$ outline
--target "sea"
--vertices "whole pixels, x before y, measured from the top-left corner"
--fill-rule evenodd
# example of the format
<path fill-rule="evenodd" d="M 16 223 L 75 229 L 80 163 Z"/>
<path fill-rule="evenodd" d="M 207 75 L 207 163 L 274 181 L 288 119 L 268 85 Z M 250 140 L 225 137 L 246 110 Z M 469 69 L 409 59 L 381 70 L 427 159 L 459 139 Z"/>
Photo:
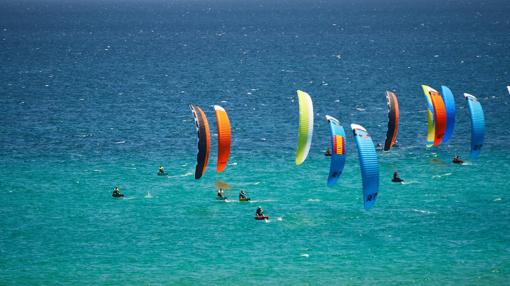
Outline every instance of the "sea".
<path fill-rule="evenodd" d="M 314 0 L 220 0 L 144 1 L 126 0 L 1 0 L 0 9 L 0 285 L 507 285 L 510 278 L 510 104 L 510 96 L 505 86 L 510 85 L 510 1 L 488 0 Z M 381 187 L 374 208 L 363 209 L 360 167 L 350 123 L 364 125 L 376 144 L 385 140 L 388 117 L 385 90 L 396 92 L 400 108 L 398 147 L 378 154 Z M 456 127 L 450 142 L 427 149 L 427 103 L 420 86 L 424 84 L 440 90 L 442 84 L 452 89 L 457 107 Z M 330 143 L 326 114 L 337 117 L 346 130 L 346 166 L 336 186 L 326 187 L 331 158 L 323 156 Z M 298 89 L 309 93 L 313 101 L 315 118 L 312 145 L 307 161 L 297 167 L 295 163 L 299 122 Z M 206 172 L 199 181 L 194 178 L 197 149 L 197 134 L 189 103 L 201 106 L 208 118 L 211 131 L 211 155 Z M 221 105 L 228 113 L 232 127 L 232 150 L 226 171 L 217 174 L 217 132 L 213 105 Z M 471 125 L 464 92 L 475 95 L 482 104 L 486 121 L 485 143 L 479 158 L 470 158 Z M 228 184 L 226 201 L 215 200 L 217 184 Z M 254 221 L 255 210 L 261 206 L 269 221 Z M 393 184 L 390 177 L 396 169 L 406 184 Z M 236 198 L 242 188 L 252 200 L 241 204 Z M 115 185 L 126 195 L 121 200 L 110 197 Z M 463 165 L 451 164 L 455 154 L 466 160 Z M 162 164 L 169 176 L 155 175 Z"/>

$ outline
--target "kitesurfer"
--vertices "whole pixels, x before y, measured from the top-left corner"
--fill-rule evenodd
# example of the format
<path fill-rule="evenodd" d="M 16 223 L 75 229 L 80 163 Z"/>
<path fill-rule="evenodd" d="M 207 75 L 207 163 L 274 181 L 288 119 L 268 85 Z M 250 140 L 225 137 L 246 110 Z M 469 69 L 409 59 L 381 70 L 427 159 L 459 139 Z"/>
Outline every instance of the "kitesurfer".
<path fill-rule="evenodd" d="M 116 198 L 120 197 L 124 197 L 124 194 L 121 193 L 118 187 L 119 186 L 115 186 L 113 191 L 112 193 L 112 197 Z"/>
<path fill-rule="evenodd" d="M 161 165 L 160 164 L 158 175 L 162 176 L 166 175 L 165 170 L 164 172 L 164 167 Z"/>
<path fill-rule="evenodd" d="M 239 200 L 241 201 L 245 201 L 250 200 L 247 196 L 244 190 L 241 190 L 239 194 Z"/>
<path fill-rule="evenodd" d="M 217 199 L 223 200 L 227 198 L 224 195 L 224 190 L 220 188 L 219 190 L 218 188 L 217 195 Z"/>
<path fill-rule="evenodd" d="M 330 148 L 328 148 L 325 153 L 325 156 L 331 156 L 332 155 L 331 152 Z"/>
<path fill-rule="evenodd" d="M 404 180 L 400 178 L 398 173 L 396 170 L 393 175 L 392 182 L 398 182 L 396 183 L 403 182 Z"/>
<path fill-rule="evenodd" d="M 453 163 L 458 164 L 463 164 L 463 160 L 461 160 L 459 155 L 456 155 L 453 159 Z"/>
<path fill-rule="evenodd" d="M 259 206 L 256 211 L 256 217 L 264 217 L 263 209 Z"/>

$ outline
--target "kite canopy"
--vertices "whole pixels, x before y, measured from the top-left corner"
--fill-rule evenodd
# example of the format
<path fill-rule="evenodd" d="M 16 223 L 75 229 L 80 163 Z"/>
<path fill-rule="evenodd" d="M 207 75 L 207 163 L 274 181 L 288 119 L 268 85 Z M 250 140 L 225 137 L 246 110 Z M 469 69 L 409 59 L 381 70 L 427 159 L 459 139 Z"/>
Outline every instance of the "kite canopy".
<path fill-rule="evenodd" d="M 484 115 L 482 107 L 480 103 L 475 96 L 470 94 L 464 93 L 464 97 L 466 98 L 468 105 L 471 117 L 471 158 L 475 158 L 479 156 L 481 149 L 483 145 L 485 132 L 485 122 Z"/>
<path fill-rule="evenodd" d="M 229 119 L 227 114 L 225 110 L 221 106 L 215 105 L 214 107 L 216 116 L 218 137 L 218 151 L 217 172 L 222 172 L 226 168 L 229 157 L 231 145 L 231 127 Z"/>
<path fill-rule="evenodd" d="M 379 169 L 376 151 L 372 140 L 365 128 L 357 124 L 350 124 L 354 135 L 359 157 L 363 186 L 363 193 L 364 209 L 370 209 L 374 205 L 378 194 L 379 184 Z"/>
<path fill-rule="evenodd" d="M 200 179 L 205 172 L 208 162 L 210 151 L 210 134 L 209 125 L 205 114 L 200 107 L 194 105 L 190 105 L 190 108 L 193 114 L 195 121 L 195 125 L 197 130 L 198 138 L 198 146 L 197 163 L 195 171 L 195 179 Z"/>
<path fill-rule="evenodd" d="M 394 144 L 395 144 L 398 132 L 399 114 L 399 108 L 397 99 L 396 94 L 390 91 L 386 91 L 386 96 L 388 108 L 388 127 L 384 147 L 384 151 L 389 151 Z"/>
<path fill-rule="evenodd" d="M 427 147 L 432 147 L 434 144 L 435 133 L 434 114 L 434 109 L 432 101 L 430 95 L 430 91 L 436 91 L 430 87 L 426 85 L 422 85 L 422 87 L 427 103 L 428 111 L 427 109 L 428 126 L 427 139 L 426 143 Z"/>
<path fill-rule="evenodd" d="M 296 165 L 302 164 L 305 160 L 309 152 L 311 144 L 313 132 L 314 115 L 313 112 L 313 104 L 311 99 L 308 93 L 298 90 L 297 92 L 299 103 L 299 126 L 298 141 L 298 145 L 296 153 Z"/>
<path fill-rule="evenodd" d="M 442 93 L 442 96 L 446 110 L 446 128 L 442 142 L 447 143 L 451 137 L 452 136 L 455 125 L 455 114 L 456 116 L 455 102 L 453 94 L 451 90 L 446 86 L 441 86 Z"/>
<path fill-rule="evenodd" d="M 338 120 L 331 116 L 327 115 L 325 116 L 329 123 L 330 128 L 331 142 L 331 159 L 330 170 L 327 182 L 327 187 L 333 187 L 336 183 L 342 172 L 344 168 L 346 156 L 345 143 L 345 139 L 346 135 L 344 129 L 340 124 Z"/>
<path fill-rule="evenodd" d="M 432 90 L 430 92 L 430 96 L 434 109 L 434 121 L 435 125 L 434 130 L 435 131 L 434 136 L 434 146 L 438 146 L 441 143 L 445 133 L 447 121 L 446 109 L 442 98 L 438 91 Z"/>

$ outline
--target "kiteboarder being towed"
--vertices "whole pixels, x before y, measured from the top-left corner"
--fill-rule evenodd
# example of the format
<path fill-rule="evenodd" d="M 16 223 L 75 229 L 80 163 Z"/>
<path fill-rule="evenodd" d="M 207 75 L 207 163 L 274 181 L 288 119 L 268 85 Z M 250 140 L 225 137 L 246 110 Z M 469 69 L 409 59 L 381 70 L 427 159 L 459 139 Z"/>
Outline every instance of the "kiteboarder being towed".
<path fill-rule="evenodd" d="M 404 180 L 400 178 L 398 173 L 396 170 L 393 175 L 392 182 L 399 183 L 404 181 Z"/>
<path fill-rule="evenodd" d="M 256 217 L 264 217 L 263 209 L 259 206 L 256 211 Z"/>
<path fill-rule="evenodd" d="M 124 197 L 124 194 L 120 193 L 120 191 L 118 187 L 119 186 L 115 186 L 115 187 L 112 193 L 112 197 L 116 198 L 120 197 Z"/>
<path fill-rule="evenodd" d="M 459 155 L 456 155 L 453 159 L 453 163 L 458 164 L 463 164 L 463 160 L 461 160 Z"/>
<path fill-rule="evenodd" d="M 249 198 L 248 198 L 244 190 L 241 190 L 239 194 L 239 200 L 242 201 L 248 201 L 251 199 Z"/>
<path fill-rule="evenodd" d="M 161 165 L 160 165 L 158 173 L 159 176 L 165 176 L 166 174 L 163 166 Z"/>
<path fill-rule="evenodd" d="M 225 200 L 226 198 L 224 194 L 224 190 L 220 188 L 219 190 L 218 188 L 217 195 L 217 199 L 220 200 Z"/>

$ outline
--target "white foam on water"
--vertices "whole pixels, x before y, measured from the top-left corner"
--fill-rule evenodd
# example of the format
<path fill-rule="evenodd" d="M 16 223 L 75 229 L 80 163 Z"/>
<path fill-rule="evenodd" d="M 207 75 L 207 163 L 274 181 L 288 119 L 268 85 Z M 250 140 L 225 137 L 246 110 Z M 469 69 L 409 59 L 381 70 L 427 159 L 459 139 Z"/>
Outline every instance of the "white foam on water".
<path fill-rule="evenodd" d="M 411 209 L 412 211 L 425 214 L 435 214 L 437 213 L 433 212 L 425 210 L 415 209 Z"/>

